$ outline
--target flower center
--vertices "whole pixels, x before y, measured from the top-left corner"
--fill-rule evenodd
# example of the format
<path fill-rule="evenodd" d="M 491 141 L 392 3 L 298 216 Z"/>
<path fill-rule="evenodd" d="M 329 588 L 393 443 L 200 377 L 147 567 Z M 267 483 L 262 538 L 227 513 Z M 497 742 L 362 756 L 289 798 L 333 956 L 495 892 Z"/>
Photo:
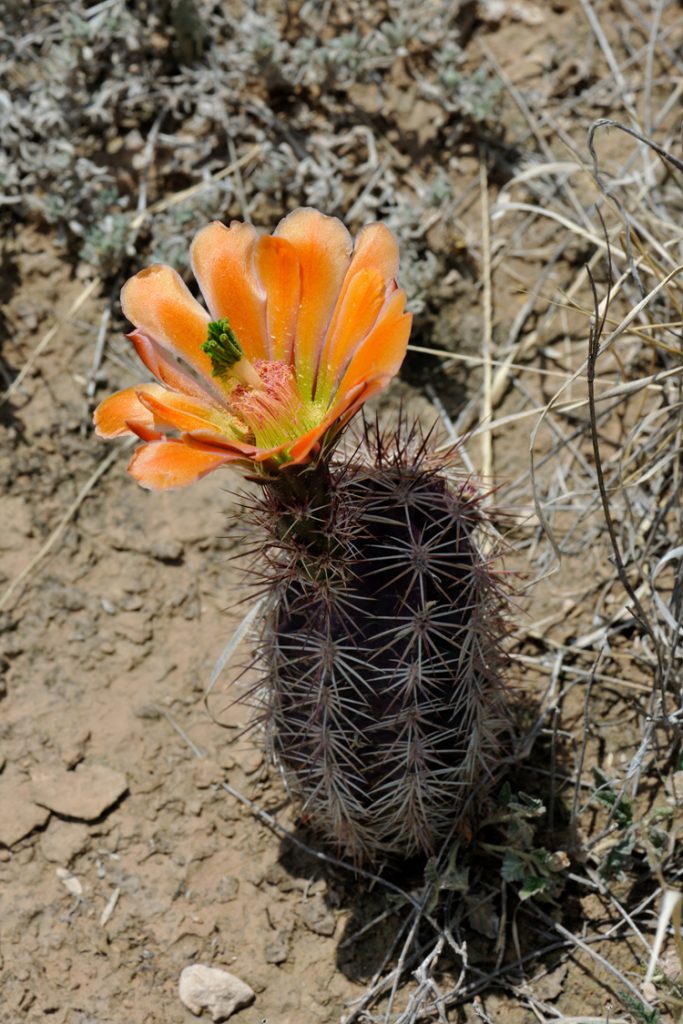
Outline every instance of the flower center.
<path fill-rule="evenodd" d="M 325 411 L 323 403 L 304 400 L 299 392 L 293 368 L 283 361 L 258 360 L 253 363 L 247 359 L 240 343 L 227 318 L 209 323 L 207 340 L 201 347 L 211 360 L 213 376 L 218 379 L 224 390 L 225 399 L 231 414 L 238 418 L 245 427 L 245 431 L 253 435 L 256 446 L 264 448 L 273 448 L 295 439 L 318 424 Z"/>
<path fill-rule="evenodd" d="M 293 368 L 281 361 L 258 360 L 253 366 L 260 380 L 260 388 L 251 387 L 240 382 L 231 389 L 228 400 L 231 409 L 251 429 L 258 447 L 274 447 L 296 438 L 318 423 L 323 413 L 314 403 L 304 401 L 297 388 Z"/>

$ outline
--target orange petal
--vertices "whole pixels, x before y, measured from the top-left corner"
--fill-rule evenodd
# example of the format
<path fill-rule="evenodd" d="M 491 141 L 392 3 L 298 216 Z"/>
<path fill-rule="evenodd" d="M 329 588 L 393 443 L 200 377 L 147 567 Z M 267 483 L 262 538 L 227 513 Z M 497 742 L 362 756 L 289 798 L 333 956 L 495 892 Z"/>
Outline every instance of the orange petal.
<path fill-rule="evenodd" d="M 356 239 L 353 256 L 347 277 L 348 280 L 361 270 L 368 267 L 378 270 L 386 283 L 398 277 L 399 261 L 399 253 L 397 241 L 392 233 L 384 224 L 376 223 L 367 226 L 361 230 Z"/>
<path fill-rule="evenodd" d="M 349 362 L 355 350 L 371 330 L 385 301 L 385 282 L 380 272 L 376 269 L 368 267 L 358 272 L 349 282 L 344 299 L 339 307 L 339 314 L 335 318 L 336 325 L 327 342 L 325 354 L 319 370 L 318 381 L 316 387 L 316 399 L 327 401 L 337 382 L 340 372 Z"/>
<path fill-rule="evenodd" d="M 266 292 L 266 317 L 270 359 L 291 362 L 296 329 L 301 290 L 301 274 L 299 262 L 294 246 L 283 238 L 265 236 L 259 240 L 256 251 L 256 265 L 259 276 Z"/>
<path fill-rule="evenodd" d="M 191 245 L 191 258 L 194 273 L 214 320 L 227 317 L 248 359 L 267 359 L 268 355 L 266 343 L 265 292 L 256 274 L 254 256 L 258 236 L 254 226 L 233 221 L 229 228 L 215 220 L 198 232 Z"/>
<path fill-rule="evenodd" d="M 199 347 L 207 340 L 209 317 L 205 310 L 194 298 L 178 274 L 170 267 L 158 264 L 142 271 L 126 282 L 120 295 L 125 316 L 141 331 L 163 346 L 182 358 L 195 369 L 207 377 L 211 378 L 211 360 Z"/>
<path fill-rule="evenodd" d="M 186 432 L 199 429 L 215 434 L 227 433 L 230 437 L 235 422 L 228 413 L 218 413 L 211 407 L 193 397 L 172 392 L 159 388 L 160 393 L 150 394 L 140 393 L 140 401 L 152 414 L 155 427 L 170 428 Z"/>
<path fill-rule="evenodd" d="M 160 345 L 139 331 L 134 331 L 127 335 L 132 342 L 140 359 L 155 377 L 162 383 L 172 390 L 189 395 L 214 406 L 220 410 L 220 393 L 213 383 L 204 379 L 204 386 L 188 373 L 182 370 Z"/>
<path fill-rule="evenodd" d="M 137 448 L 128 466 L 129 473 L 144 487 L 151 489 L 170 489 L 183 487 L 190 484 L 223 465 L 232 461 L 234 457 L 223 452 L 191 447 L 180 440 L 172 440 L 153 441 Z"/>
<path fill-rule="evenodd" d="M 373 270 L 379 273 L 385 285 L 387 298 L 396 287 L 395 282 L 399 267 L 399 253 L 397 241 L 391 231 L 384 224 L 374 223 L 363 228 L 357 237 L 351 262 L 343 283 L 330 325 L 326 350 L 329 351 L 329 339 L 337 332 L 340 318 L 349 289 L 353 286 L 356 276 L 367 270 Z M 323 364 L 328 358 L 326 353 L 322 359 Z"/>
<path fill-rule="evenodd" d="M 154 441 L 163 439 L 165 434 L 152 428 L 145 422 L 133 420 L 129 420 L 128 425 L 131 432 L 143 441 Z"/>
<path fill-rule="evenodd" d="M 184 439 L 189 443 L 196 443 L 203 447 L 209 445 L 214 449 L 220 449 L 231 452 L 243 459 L 251 460 L 258 450 L 253 442 L 245 442 L 222 435 L 218 435 L 203 428 L 193 429 L 187 431 Z"/>
<path fill-rule="evenodd" d="M 398 288 L 391 296 L 381 317 L 353 356 L 339 384 L 338 393 L 343 394 L 359 383 L 377 379 L 387 383 L 398 371 L 405 356 L 412 322 L 412 316 L 403 312 L 405 303 L 405 293 Z"/>
<path fill-rule="evenodd" d="M 153 417 L 149 409 L 144 406 L 138 395 L 163 390 L 159 385 L 149 384 L 141 384 L 117 392 L 101 402 L 95 410 L 93 417 L 96 432 L 98 436 L 108 439 L 135 433 L 128 425 L 128 421 L 134 421 L 149 428 L 153 428 Z"/>
<path fill-rule="evenodd" d="M 343 224 L 337 219 L 325 216 L 310 208 L 302 208 L 288 215 L 277 227 L 275 236 L 284 238 L 294 246 L 301 266 L 301 294 L 296 335 L 295 364 L 299 386 L 305 400 L 312 397 L 317 368 L 323 344 L 351 256 L 351 238 Z"/>

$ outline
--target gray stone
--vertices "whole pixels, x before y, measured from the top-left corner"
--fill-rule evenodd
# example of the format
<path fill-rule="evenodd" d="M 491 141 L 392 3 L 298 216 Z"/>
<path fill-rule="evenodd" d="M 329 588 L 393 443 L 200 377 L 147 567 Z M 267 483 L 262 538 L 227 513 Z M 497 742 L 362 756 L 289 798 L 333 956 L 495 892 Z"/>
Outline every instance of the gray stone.
<path fill-rule="evenodd" d="M 327 908 L 321 896 L 317 895 L 304 903 L 299 909 L 299 916 L 307 928 L 316 934 L 326 937 L 330 937 L 334 934 L 336 927 L 336 922 L 334 917 Z"/>
<path fill-rule="evenodd" d="M 279 931 L 272 939 L 265 944 L 264 951 L 264 956 L 266 963 L 277 964 L 283 963 L 287 960 L 289 953 L 289 935 L 284 931 Z"/>

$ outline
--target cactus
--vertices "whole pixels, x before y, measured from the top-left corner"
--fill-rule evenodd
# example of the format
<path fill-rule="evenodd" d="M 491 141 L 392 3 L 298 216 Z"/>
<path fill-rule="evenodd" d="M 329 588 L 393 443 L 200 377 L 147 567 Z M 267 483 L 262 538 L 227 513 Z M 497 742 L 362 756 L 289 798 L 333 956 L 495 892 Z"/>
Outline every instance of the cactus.
<path fill-rule="evenodd" d="M 503 589 L 480 545 L 491 531 L 480 497 L 469 478 L 452 473 L 453 456 L 430 456 L 430 439 L 404 426 L 392 440 L 368 429 L 353 459 L 302 467 L 266 482 L 261 499 L 253 507 L 269 539 L 250 573 L 262 571 L 265 557 L 269 604 L 259 642 L 263 675 L 257 691 L 270 751 L 312 828 L 356 861 L 375 861 L 382 856 L 430 853 L 465 821 L 494 781 L 509 724 L 500 681 Z"/>
<path fill-rule="evenodd" d="M 101 402 L 93 415 L 97 433 L 106 439 L 135 434 L 140 440 L 128 470 L 141 485 L 154 490 L 184 487 L 225 466 L 245 469 L 263 490 L 252 510 L 266 531 L 253 572 L 270 595 L 258 653 L 265 670 L 258 689 L 270 749 L 311 825 L 356 861 L 431 851 L 461 826 L 494 780 L 508 723 L 500 680 L 503 592 L 482 544 L 494 534 L 479 495 L 468 477 L 457 477 L 448 458 L 435 458 L 430 436 L 402 426 L 392 439 L 368 430 L 351 459 L 333 453 L 352 416 L 398 372 L 407 348 L 411 324 L 404 291 L 397 286 L 398 244 L 381 223 L 363 227 L 354 243 L 342 222 L 305 207 L 288 214 L 270 237 L 245 224 L 209 224 L 198 233 L 191 246 L 192 265 L 208 309 L 203 308 L 171 266 L 152 265 L 126 282 L 121 293 L 123 312 L 135 327 L 129 336 L 141 360 L 157 380 L 122 389 Z"/>

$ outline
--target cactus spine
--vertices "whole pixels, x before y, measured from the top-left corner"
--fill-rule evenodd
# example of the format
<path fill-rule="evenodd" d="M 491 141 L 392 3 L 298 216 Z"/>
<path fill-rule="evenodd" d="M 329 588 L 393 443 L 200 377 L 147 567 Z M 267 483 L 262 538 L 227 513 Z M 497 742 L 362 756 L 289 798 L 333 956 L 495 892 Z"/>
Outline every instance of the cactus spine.
<path fill-rule="evenodd" d="M 480 499 L 468 477 L 455 482 L 441 458 L 430 457 L 430 440 L 404 428 L 390 441 L 366 429 L 365 440 L 351 461 L 327 464 L 325 460 L 267 483 L 256 510 L 268 534 L 266 580 L 271 593 L 260 641 L 260 659 L 264 669 L 259 694 L 270 750 L 292 793 L 301 803 L 304 820 L 356 862 L 431 852 L 471 813 L 494 779 L 508 723 L 500 680 L 503 591 L 480 546 L 488 524 Z"/>

